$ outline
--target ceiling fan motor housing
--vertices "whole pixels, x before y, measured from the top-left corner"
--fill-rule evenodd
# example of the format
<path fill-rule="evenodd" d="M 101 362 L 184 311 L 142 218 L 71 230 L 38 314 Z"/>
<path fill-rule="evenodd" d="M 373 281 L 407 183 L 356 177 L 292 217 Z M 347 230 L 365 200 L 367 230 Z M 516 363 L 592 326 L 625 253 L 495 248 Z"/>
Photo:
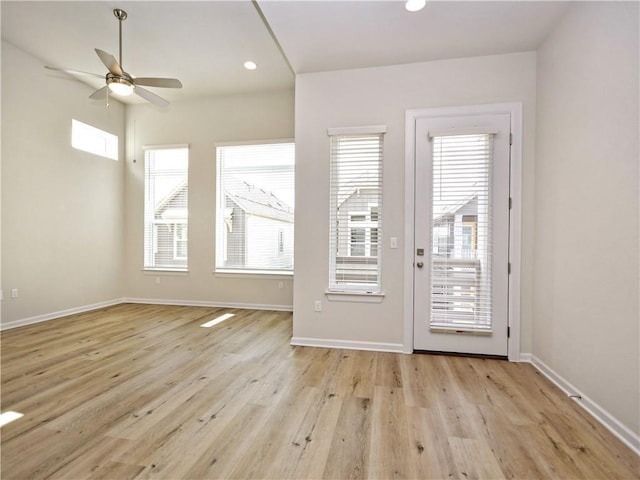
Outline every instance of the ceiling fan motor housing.
<path fill-rule="evenodd" d="M 106 82 L 110 90 L 114 93 L 121 95 L 129 95 L 133 92 L 134 88 L 134 84 L 131 78 L 128 74 L 124 73 L 121 77 L 110 72 L 106 74 Z"/>

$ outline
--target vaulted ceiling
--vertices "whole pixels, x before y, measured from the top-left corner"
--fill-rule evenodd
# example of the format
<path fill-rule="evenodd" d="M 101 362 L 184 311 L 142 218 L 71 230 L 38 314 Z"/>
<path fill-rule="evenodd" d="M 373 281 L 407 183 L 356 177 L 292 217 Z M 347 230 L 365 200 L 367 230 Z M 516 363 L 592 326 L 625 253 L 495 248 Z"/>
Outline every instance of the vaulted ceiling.
<path fill-rule="evenodd" d="M 118 21 L 113 14 L 114 7 L 126 10 L 129 16 L 123 23 L 123 68 L 134 76 L 178 77 L 184 86 L 181 90 L 148 88 L 171 101 L 207 96 L 293 88 L 296 73 L 305 73 L 535 50 L 557 23 L 568 7 L 569 2 L 519 1 L 432 1 L 420 12 L 412 13 L 405 10 L 403 1 L 235 1 L 109 1 L 61 2 L 1 1 L 2 38 L 38 58 L 47 65 L 102 74 L 107 72 L 94 51 L 96 47 L 118 56 Z M 99 78 L 79 76 L 78 79 L 98 88 L 104 84 Z M 247 59 L 258 63 L 258 69 L 249 71 L 242 66 Z M 47 70 L 46 75 L 66 75 Z M 138 101 L 129 96 L 125 101 Z"/>

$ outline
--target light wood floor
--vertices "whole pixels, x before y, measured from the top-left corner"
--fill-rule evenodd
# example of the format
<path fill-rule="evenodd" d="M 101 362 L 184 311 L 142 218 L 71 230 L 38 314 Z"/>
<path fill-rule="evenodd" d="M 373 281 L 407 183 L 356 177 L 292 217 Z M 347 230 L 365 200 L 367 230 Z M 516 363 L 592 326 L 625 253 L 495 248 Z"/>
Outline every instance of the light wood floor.
<path fill-rule="evenodd" d="M 122 305 L 111 308 L 2 332 L 2 411 L 15 410 L 26 416 L 2 428 L 1 475 L 3 479 L 84 478 L 138 479 L 149 478 L 176 479 L 236 478 L 241 479 L 459 478 L 604 479 L 640 477 L 639 458 L 528 365 L 476 358 L 378 353 L 289 346 L 292 314 L 193 307 Z M 229 311 L 237 316 L 207 330 L 199 325 Z"/>

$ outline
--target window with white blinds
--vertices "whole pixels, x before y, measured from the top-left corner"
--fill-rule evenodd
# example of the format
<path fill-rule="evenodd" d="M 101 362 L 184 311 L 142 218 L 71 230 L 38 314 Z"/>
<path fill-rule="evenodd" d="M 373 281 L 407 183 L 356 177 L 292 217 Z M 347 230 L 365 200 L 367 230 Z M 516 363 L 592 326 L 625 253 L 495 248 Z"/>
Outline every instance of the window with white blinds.
<path fill-rule="evenodd" d="M 184 146 L 145 147 L 145 193 L 144 216 L 144 269 L 187 271 L 188 261 L 188 147 Z"/>
<path fill-rule="evenodd" d="M 491 330 L 491 247 L 491 221 L 493 134 L 481 134 L 439 135 L 430 133 L 433 151 L 432 214 L 432 248 L 430 280 L 431 284 L 431 329 L 447 329 L 482 332 Z"/>
<path fill-rule="evenodd" d="M 350 292 L 379 293 L 381 289 L 382 185 L 383 138 L 387 127 L 365 127 L 361 128 L 332 129 L 328 131 L 330 138 L 330 268 L 329 291 L 338 292 L 343 291 Z"/>
<path fill-rule="evenodd" d="M 293 274 L 294 206 L 294 185 L 295 145 L 290 141 L 234 145 L 217 145 L 216 244 L 215 271 L 223 273 Z"/>

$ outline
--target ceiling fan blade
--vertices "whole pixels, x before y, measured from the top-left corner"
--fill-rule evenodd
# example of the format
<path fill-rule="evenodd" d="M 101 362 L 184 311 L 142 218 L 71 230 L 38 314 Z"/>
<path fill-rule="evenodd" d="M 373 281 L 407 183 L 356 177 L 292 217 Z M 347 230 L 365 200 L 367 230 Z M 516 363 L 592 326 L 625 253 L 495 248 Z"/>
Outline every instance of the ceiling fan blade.
<path fill-rule="evenodd" d="M 105 86 L 95 91 L 89 98 L 94 99 L 103 99 L 106 97 L 108 88 L 109 87 Z"/>
<path fill-rule="evenodd" d="M 165 100 L 156 94 L 149 91 L 138 86 L 136 86 L 134 90 L 135 93 L 143 98 L 148 101 L 160 107 L 165 107 L 169 105 L 169 102 Z"/>
<path fill-rule="evenodd" d="M 104 79 L 104 76 L 98 74 L 70 69 L 64 69 L 45 65 L 44 67 L 47 69 L 56 71 L 60 71 L 65 73 L 79 75 L 84 75 L 93 76 L 99 78 Z"/>
<path fill-rule="evenodd" d="M 175 88 L 182 88 L 182 84 L 179 79 L 169 78 L 143 77 L 138 78 L 134 78 L 133 80 L 136 85 L 150 86 L 152 87 Z"/>
<path fill-rule="evenodd" d="M 117 76 L 123 76 L 123 71 L 114 56 L 108 53 L 96 48 L 95 50 L 100 59 L 107 68 L 109 72 Z"/>

